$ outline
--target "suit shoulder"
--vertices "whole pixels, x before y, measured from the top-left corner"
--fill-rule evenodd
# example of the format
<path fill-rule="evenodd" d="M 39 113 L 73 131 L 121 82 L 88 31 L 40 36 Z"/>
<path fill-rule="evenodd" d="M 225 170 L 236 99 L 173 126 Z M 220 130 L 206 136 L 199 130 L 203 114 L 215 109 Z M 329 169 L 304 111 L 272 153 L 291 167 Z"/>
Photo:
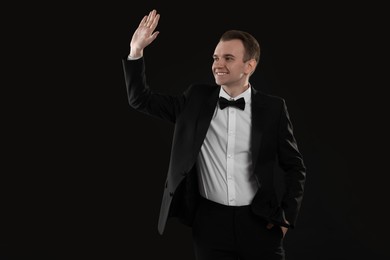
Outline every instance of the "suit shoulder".
<path fill-rule="evenodd" d="M 279 96 L 266 93 L 262 92 L 260 92 L 260 94 L 265 101 L 272 104 L 284 105 L 285 103 L 285 99 Z"/>

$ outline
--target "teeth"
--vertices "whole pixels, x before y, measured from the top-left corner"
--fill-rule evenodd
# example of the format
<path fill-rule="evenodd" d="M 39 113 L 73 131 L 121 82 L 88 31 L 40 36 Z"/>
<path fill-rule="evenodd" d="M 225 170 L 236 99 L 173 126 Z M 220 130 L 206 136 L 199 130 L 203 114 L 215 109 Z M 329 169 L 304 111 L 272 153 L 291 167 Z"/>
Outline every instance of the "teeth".
<path fill-rule="evenodd" d="M 216 74 L 222 76 L 220 75 L 225 75 L 227 73 L 216 73 Z"/>

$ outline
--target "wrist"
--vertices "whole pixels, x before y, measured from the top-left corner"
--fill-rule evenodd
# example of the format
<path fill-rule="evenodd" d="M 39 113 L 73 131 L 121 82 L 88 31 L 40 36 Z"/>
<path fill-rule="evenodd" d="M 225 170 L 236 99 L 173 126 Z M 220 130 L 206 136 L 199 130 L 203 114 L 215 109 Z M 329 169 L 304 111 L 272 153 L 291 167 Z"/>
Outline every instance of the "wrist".
<path fill-rule="evenodd" d="M 129 55 L 130 58 L 135 59 L 141 58 L 143 56 L 143 52 L 142 50 L 138 50 L 133 48 L 131 48 Z"/>

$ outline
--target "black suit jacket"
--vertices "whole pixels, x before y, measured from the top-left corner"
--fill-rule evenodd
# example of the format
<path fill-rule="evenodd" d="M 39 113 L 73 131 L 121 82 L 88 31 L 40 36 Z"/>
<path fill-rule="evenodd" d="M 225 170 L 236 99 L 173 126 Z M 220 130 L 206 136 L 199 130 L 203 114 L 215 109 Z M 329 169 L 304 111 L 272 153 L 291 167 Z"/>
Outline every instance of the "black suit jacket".
<path fill-rule="evenodd" d="M 219 95 L 220 86 L 216 85 L 196 84 L 189 86 L 183 94 L 178 96 L 172 96 L 155 93 L 148 86 L 146 80 L 144 58 L 130 61 L 123 59 L 122 61 L 129 103 L 136 110 L 171 122 L 175 124 L 168 172 L 163 195 L 158 224 L 158 233 L 163 234 L 168 217 L 178 217 L 182 222 L 191 226 L 199 194 L 197 189 L 196 164 L 197 157 L 209 126 Z M 252 152 L 253 170 L 260 187 L 251 204 L 253 212 L 273 223 L 288 227 L 294 227 L 301 204 L 303 196 L 306 171 L 302 157 L 299 151 L 293 133 L 293 129 L 285 102 L 282 98 L 265 94 L 252 87 L 252 137 L 251 146 Z M 275 182 L 275 167 L 276 163 L 285 171 L 283 183 Z M 277 196 L 276 190 L 283 186 L 282 196 Z"/>

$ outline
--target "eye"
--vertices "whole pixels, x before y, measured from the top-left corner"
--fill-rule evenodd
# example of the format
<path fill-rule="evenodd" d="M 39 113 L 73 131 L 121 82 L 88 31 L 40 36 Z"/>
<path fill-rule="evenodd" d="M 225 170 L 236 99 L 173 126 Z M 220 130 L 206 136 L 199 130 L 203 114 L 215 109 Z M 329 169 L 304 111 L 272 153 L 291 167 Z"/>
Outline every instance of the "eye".
<path fill-rule="evenodd" d="M 214 62 L 215 61 L 218 61 L 220 59 L 217 57 L 213 57 Z"/>

